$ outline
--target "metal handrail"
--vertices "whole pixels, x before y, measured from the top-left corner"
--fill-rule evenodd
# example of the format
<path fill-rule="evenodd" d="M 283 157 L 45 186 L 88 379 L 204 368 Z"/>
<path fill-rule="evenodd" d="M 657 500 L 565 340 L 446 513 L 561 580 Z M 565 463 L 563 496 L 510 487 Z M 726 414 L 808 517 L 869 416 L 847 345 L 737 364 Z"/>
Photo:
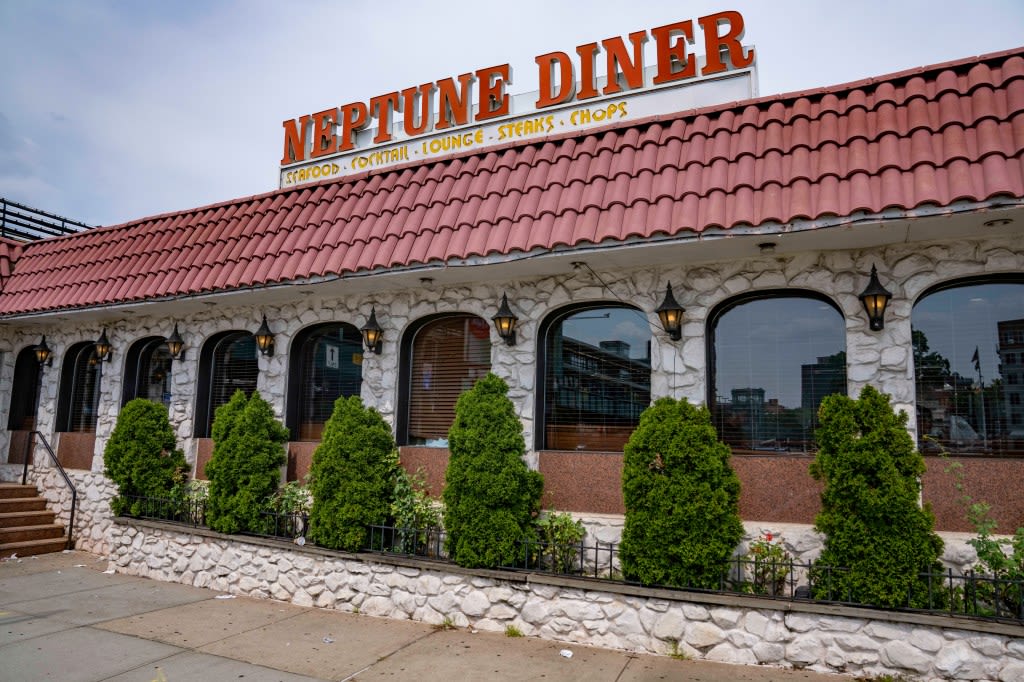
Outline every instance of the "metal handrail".
<path fill-rule="evenodd" d="M 34 440 L 37 435 L 41 443 L 72 494 L 71 504 L 68 527 L 68 535 L 66 549 L 73 549 L 73 535 L 75 511 L 77 504 L 77 490 L 50 445 L 41 432 L 32 430 L 27 441 L 23 468 L 22 485 L 26 485 L 29 461 L 34 459 Z"/>

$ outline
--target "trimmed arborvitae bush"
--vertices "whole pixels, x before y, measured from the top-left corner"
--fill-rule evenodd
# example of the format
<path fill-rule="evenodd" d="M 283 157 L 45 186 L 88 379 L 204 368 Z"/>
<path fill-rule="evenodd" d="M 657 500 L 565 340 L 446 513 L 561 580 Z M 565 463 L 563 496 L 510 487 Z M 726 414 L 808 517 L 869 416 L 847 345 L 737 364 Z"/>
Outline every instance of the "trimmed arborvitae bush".
<path fill-rule="evenodd" d="M 165 406 L 145 399 L 134 399 L 127 403 L 118 415 L 117 422 L 104 450 L 105 473 L 118 487 L 118 495 L 110 502 L 114 514 L 136 514 L 141 507 L 139 502 L 129 502 L 128 497 L 168 498 L 175 484 L 181 481 L 187 469 L 187 464 L 182 450 L 178 448 Z"/>
<path fill-rule="evenodd" d="M 743 529 L 738 512 L 739 480 L 730 465 L 731 448 L 719 441 L 707 408 L 692 405 L 684 399 L 661 398 L 643 412 L 638 426 L 625 446 L 623 480 L 625 523 L 620 550 L 622 569 L 626 578 L 648 584 L 696 587 L 717 587 L 730 558 L 742 537 Z"/>
<path fill-rule="evenodd" d="M 538 512 L 543 483 L 542 475 L 529 469 L 523 459 L 525 449 L 522 426 L 507 395 L 508 385 L 500 378 L 490 373 L 458 398 L 455 420 L 449 432 L 450 455 L 443 498 L 445 505 L 444 519 L 450 557 L 458 564 L 467 567 L 492 567 L 510 564 L 521 550 L 518 542 L 533 540 L 532 520 Z"/>
<path fill-rule="evenodd" d="M 249 399 L 239 389 L 228 402 L 217 409 L 212 429 L 214 444 L 212 456 L 204 470 L 210 482 L 206 514 L 207 524 L 211 529 L 226 533 L 245 531 L 262 532 L 267 523 L 260 514 L 268 505 L 280 482 L 280 468 L 286 461 L 284 443 L 288 440 L 289 432 L 274 416 L 271 406 L 255 391 Z"/>
<path fill-rule="evenodd" d="M 929 508 L 919 507 L 920 477 L 925 471 L 924 461 L 907 431 L 907 413 L 895 414 L 888 397 L 870 386 L 863 390 L 858 401 L 838 394 L 825 397 L 819 410 L 820 426 L 816 434 L 819 450 L 810 470 L 813 477 L 824 482 L 822 509 L 815 519 L 815 529 L 825 535 L 824 548 L 812 572 L 814 596 L 823 599 L 833 599 L 885 606 L 928 606 L 928 581 L 919 577 L 920 572 L 941 572 L 937 560 L 943 549 L 942 540 L 933 532 L 934 518 Z"/>
<path fill-rule="evenodd" d="M 310 518 L 309 540 L 328 548 L 355 551 L 366 549 L 370 524 L 383 525 L 388 520 L 397 471 L 396 444 L 389 425 L 375 409 L 365 407 L 358 396 L 337 398 L 331 416 L 325 426 L 321 443 L 314 453 L 310 474 L 313 502 Z"/>

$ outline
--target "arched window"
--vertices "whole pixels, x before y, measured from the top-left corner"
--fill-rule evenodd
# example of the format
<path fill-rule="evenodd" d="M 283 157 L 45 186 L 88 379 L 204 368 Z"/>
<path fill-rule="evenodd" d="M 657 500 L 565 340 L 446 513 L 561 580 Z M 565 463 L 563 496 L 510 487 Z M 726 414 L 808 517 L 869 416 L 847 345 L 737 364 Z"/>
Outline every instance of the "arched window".
<path fill-rule="evenodd" d="M 95 433 L 103 363 L 97 358 L 94 342 L 81 342 L 71 346 L 65 356 L 62 368 L 57 417 L 56 432 Z"/>
<path fill-rule="evenodd" d="M 148 337 L 133 344 L 129 349 L 126 356 L 125 373 L 123 388 L 122 405 L 135 398 L 142 398 L 169 406 L 170 396 L 172 358 L 163 337 Z"/>
<path fill-rule="evenodd" d="M 912 314 L 912 339 L 915 373 L 917 423 L 920 449 L 925 454 L 949 453 L 987 455 L 1024 455 L 1024 277 L 965 280 L 944 284 L 925 293 L 915 304 Z"/>
<path fill-rule="evenodd" d="M 561 311 L 545 320 L 540 329 L 543 351 L 538 369 L 543 389 L 538 392 L 538 414 L 543 419 L 537 434 L 538 449 L 621 452 L 639 421 L 640 414 L 651 402 L 650 325 L 644 313 L 631 307 L 603 304 L 576 306 Z"/>
<path fill-rule="evenodd" d="M 398 421 L 400 425 L 398 439 L 401 445 L 427 445 L 446 446 L 448 431 L 454 420 L 454 409 L 458 396 L 490 371 L 490 326 L 481 318 L 467 313 L 428 318 L 413 325 L 403 338 Z"/>
<path fill-rule="evenodd" d="M 361 334 L 354 325 L 342 323 L 326 323 L 304 329 L 297 335 L 292 345 L 289 368 L 287 424 L 294 440 L 308 441 L 319 440 L 325 423 L 330 416 L 337 397 L 359 396 L 362 379 L 362 347 Z"/>
<path fill-rule="evenodd" d="M 815 294 L 784 291 L 736 297 L 717 307 L 709 319 L 709 402 L 719 437 L 738 453 L 756 454 L 775 453 L 805 453 L 813 451 L 818 407 L 825 396 L 835 393 L 846 394 L 846 358 L 844 317 L 831 301 Z"/>
<path fill-rule="evenodd" d="M 195 427 L 195 436 L 209 438 L 216 409 L 227 402 L 238 389 L 250 395 L 256 390 L 258 374 L 257 348 L 255 336 L 248 331 L 229 331 L 214 335 L 204 344 L 200 355 L 199 378 Z"/>
<path fill-rule="evenodd" d="M 32 431 L 35 427 L 35 423 L 40 371 L 39 365 L 36 359 L 34 346 L 28 346 L 20 351 L 16 358 L 9 413 L 8 429 L 12 431 Z"/>

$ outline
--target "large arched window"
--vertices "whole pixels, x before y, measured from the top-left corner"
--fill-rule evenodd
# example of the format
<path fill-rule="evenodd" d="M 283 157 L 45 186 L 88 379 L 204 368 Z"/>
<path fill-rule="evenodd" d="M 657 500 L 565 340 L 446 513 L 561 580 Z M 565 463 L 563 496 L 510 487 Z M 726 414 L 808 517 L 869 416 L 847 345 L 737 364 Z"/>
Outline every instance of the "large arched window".
<path fill-rule="evenodd" d="M 169 406 L 171 394 L 170 390 L 172 358 L 163 337 L 148 337 L 133 344 L 129 349 L 126 355 L 125 374 L 123 388 L 122 405 L 135 398 L 142 398 Z"/>
<path fill-rule="evenodd" d="M 603 303 L 576 306 L 563 310 L 545 320 L 540 329 L 543 350 L 539 368 L 543 388 L 538 393 L 538 413 L 543 420 L 537 435 L 539 449 L 586 451 L 621 451 L 638 423 L 640 414 L 651 402 L 650 326 L 645 314 L 634 308 Z"/>
<path fill-rule="evenodd" d="M 399 443 L 403 445 L 421 445 L 446 446 L 448 431 L 454 420 L 455 403 L 461 393 L 471 388 L 475 382 L 490 372 L 490 327 L 484 319 L 470 314 L 455 314 L 421 320 L 410 328 L 403 338 L 399 409 Z"/>
<path fill-rule="evenodd" d="M 354 325 L 342 323 L 327 323 L 304 329 L 296 337 L 290 350 L 287 422 L 294 440 L 307 441 L 319 440 L 325 423 L 330 416 L 337 397 L 359 396 L 362 382 L 362 347 L 361 334 Z"/>
<path fill-rule="evenodd" d="M 229 331 L 214 335 L 204 344 L 200 356 L 199 379 L 195 427 L 196 437 L 209 437 L 216 409 L 228 401 L 238 389 L 250 395 L 256 390 L 258 374 L 257 346 L 255 336 L 248 331 Z"/>
<path fill-rule="evenodd" d="M 942 285 L 925 293 L 914 306 L 912 314 L 912 337 L 915 373 L 917 420 L 920 450 L 926 454 L 949 453 L 984 455 L 1024 455 L 1024 276 L 1013 278 L 959 281 Z"/>
<path fill-rule="evenodd" d="M 846 357 L 844 317 L 828 299 L 814 294 L 785 291 L 742 296 L 726 302 L 715 309 L 710 316 L 708 401 L 719 436 L 738 453 L 754 454 L 777 453 L 805 453 L 813 451 L 818 409 L 823 397 L 835 393 L 846 394 Z"/>
<path fill-rule="evenodd" d="M 94 342 L 81 342 L 71 346 L 65 356 L 62 368 L 57 417 L 56 431 L 78 433 L 95 433 L 103 363 L 97 358 Z"/>
<path fill-rule="evenodd" d="M 35 427 L 36 409 L 40 375 L 40 369 L 35 354 L 34 346 L 28 346 L 19 352 L 16 359 L 9 414 L 8 429 L 12 431 L 32 431 Z"/>

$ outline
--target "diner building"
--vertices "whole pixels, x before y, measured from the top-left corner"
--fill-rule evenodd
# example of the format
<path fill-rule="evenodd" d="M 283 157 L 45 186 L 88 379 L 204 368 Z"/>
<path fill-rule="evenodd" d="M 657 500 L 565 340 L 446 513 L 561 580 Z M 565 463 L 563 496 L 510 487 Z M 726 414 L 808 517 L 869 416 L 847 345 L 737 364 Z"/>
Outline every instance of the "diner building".
<path fill-rule="evenodd" d="M 78 546 L 102 551 L 112 488 L 103 475 L 103 451 L 122 406 L 135 396 L 163 402 L 197 479 L 212 453 L 212 415 L 237 390 L 261 392 L 291 432 L 285 480 L 303 479 L 335 398 L 357 394 L 392 424 L 405 468 L 423 470 L 433 494 L 440 494 L 448 456 L 446 440 L 456 397 L 489 371 L 503 377 L 524 429 L 528 465 L 544 474 L 544 507 L 571 512 L 606 531 L 622 518 L 622 449 L 645 406 L 661 395 L 707 405 L 742 483 L 740 508 L 749 530 L 814 522 L 821 487 L 808 474 L 821 398 L 874 386 L 890 395 L 926 456 L 923 500 L 933 506 L 939 531 L 969 530 L 957 487 L 989 505 L 1002 533 L 1024 524 L 1024 48 L 821 88 L 620 119 L 591 128 L 468 148 L 111 226 L 25 243 L 0 239 L 0 458 L 4 480 L 20 479 L 24 457 L 35 457 L 36 481 L 68 509 L 37 433 L 47 442 L 79 488 Z"/>

